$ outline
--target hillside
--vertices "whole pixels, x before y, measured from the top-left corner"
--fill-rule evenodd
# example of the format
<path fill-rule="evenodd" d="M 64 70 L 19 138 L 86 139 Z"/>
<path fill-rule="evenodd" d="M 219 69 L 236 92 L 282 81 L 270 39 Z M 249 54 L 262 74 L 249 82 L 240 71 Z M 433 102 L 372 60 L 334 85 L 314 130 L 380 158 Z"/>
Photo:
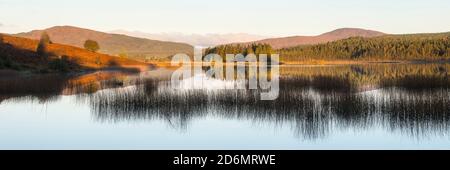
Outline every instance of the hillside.
<path fill-rule="evenodd" d="M 384 33 L 376 31 L 362 29 L 354 28 L 341 28 L 343 29 L 338 29 L 330 32 L 315 36 L 298 36 L 278 38 L 274 38 L 257 41 L 245 43 L 246 44 L 250 44 L 254 43 L 259 44 L 268 44 L 272 46 L 272 48 L 277 49 L 293 47 L 300 45 L 310 45 L 330 42 L 334 41 L 348 38 L 353 37 L 375 37 L 385 35 Z"/>
<path fill-rule="evenodd" d="M 125 58 L 121 58 L 104 54 L 91 52 L 81 48 L 65 45 L 53 43 L 48 45 L 47 49 L 48 57 L 40 56 L 36 51 L 39 42 L 36 40 L 0 34 L 0 68 L 24 69 L 37 70 L 46 70 L 51 69 L 51 63 L 62 64 L 67 64 L 69 71 L 83 69 L 100 69 L 110 67 L 119 67 L 128 68 L 136 66 L 145 66 L 148 64 Z M 62 61 L 63 58 L 65 63 L 58 63 L 58 61 Z"/>
<path fill-rule="evenodd" d="M 187 44 L 170 42 L 151 40 L 143 38 L 138 38 L 117 34 L 111 34 L 92 30 L 69 26 L 57 26 L 42 30 L 36 30 L 29 32 L 16 34 L 15 36 L 38 40 L 40 37 L 43 31 L 48 33 L 53 42 L 83 48 L 84 42 L 88 39 L 94 40 L 98 42 L 100 46 L 100 52 L 103 53 L 117 56 L 119 54 L 128 56 L 129 58 L 141 60 L 147 59 L 158 60 L 167 60 L 176 53 L 184 53 L 193 54 L 193 47 Z"/>
<path fill-rule="evenodd" d="M 151 39 L 156 40 L 176 42 L 186 43 L 195 46 L 207 47 L 211 47 L 223 44 L 254 41 L 265 39 L 270 37 L 258 35 L 242 33 L 217 34 L 194 34 L 172 33 L 146 33 L 137 31 L 115 30 L 110 33 L 122 34 L 130 36 Z"/>

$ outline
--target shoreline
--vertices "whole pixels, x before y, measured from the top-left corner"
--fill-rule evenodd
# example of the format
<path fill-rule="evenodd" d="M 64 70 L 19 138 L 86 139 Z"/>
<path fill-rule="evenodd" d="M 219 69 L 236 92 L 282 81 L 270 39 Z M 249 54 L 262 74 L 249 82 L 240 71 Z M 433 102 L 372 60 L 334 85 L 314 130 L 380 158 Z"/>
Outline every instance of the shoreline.
<path fill-rule="evenodd" d="M 450 63 L 450 60 L 438 60 L 434 61 L 416 60 L 387 60 L 375 61 L 377 60 L 371 61 L 365 61 L 345 60 L 311 60 L 307 61 L 284 61 L 286 62 L 281 61 L 279 65 L 281 66 L 286 65 L 286 66 L 295 65 L 312 65 L 316 66 L 325 65 L 347 65 L 366 64 L 429 64 L 438 63 L 443 64 Z M 152 64 L 159 67 L 178 67 L 176 66 L 172 66 L 170 61 L 164 62 L 166 61 L 157 61 L 155 62 L 148 62 L 146 63 Z M 204 62 L 190 62 L 191 65 L 205 65 Z M 228 63 L 223 63 L 224 67 Z M 181 64 L 177 65 L 180 66 Z"/>
<path fill-rule="evenodd" d="M 148 71 L 157 67 L 156 65 L 149 63 L 145 63 L 147 64 L 135 65 L 129 65 L 111 66 L 100 68 L 85 68 L 74 70 L 70 70 L 66 72 L 51 71 L 49 72 L 38 72 L 37 70 L 29 69 L 16 70 L 7 68 L 1 69 L 0 70 L 0 76 L 3 77 L 20 75 L 47 74 L 65 74 L 69 75 L 74 74 L 87 73 L 101 71 L 113 71 L 134 72 L 143 72 Z"/>
<path fill-rule="evenodd" d="M 0 69 L 0 75 L 4 76 L 8 75 L 27 74 L 49 74 L 53 73 L 72 74 L 80 73 L 85 72 L 108 71 L 144 72 L 152 69 L 156 67 L 169 68 L 178 68 L 183 65 L 172 66 L 170 61 L 157 61 L 155 62 L 148 62 L 143 65 L 131 65 L 113 66 L 96 69 L 97 68 L 89 68 L 75 71 L 63 72 L 54 72 L 44 73 L 34 72 L 31 70 L 22 70 L 4 69 Z M 310 61 L 280 62 L 279 66 L 322 66 L 345 65 L 356 65 L 379 64 L 450 64 L 450 60 L 426 61 L 421 60 L 407 61 L 397 61 L 393 60 L 375 61 L 362 61 L 340 60 L 327 61 L 321 60 L 312 60 Z M 204 62 L 191 62 L 191 66 L 206 65 Z M 223 63 L 224 67 L 225 66 L 230 64 Z M 250 63 L 246 63 L 247 65 Z"/>

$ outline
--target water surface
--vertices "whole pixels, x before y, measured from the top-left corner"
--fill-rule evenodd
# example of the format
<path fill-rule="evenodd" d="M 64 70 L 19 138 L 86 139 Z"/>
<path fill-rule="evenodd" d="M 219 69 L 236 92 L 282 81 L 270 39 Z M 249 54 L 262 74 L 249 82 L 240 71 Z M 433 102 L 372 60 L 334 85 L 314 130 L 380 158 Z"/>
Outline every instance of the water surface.
<path fill-rule="evenodd" d="M 101 72 L 78 75 L 46 75 L 42 76 L 4 77 L 0 79 L 0 149 L 450 149 L 450 82 L 448 74 L 450 68 L 449 64 L 373 64 L 369 65 L 337 66 L 281 66 L 280 91 L 279 99 L 272 101 L 259 101 L 260 90 L 220 90 L 213 88 L 207 88 L 200 90 L 184 89 L 172 90 L 169 80 L 172 70 L 163 68 L 139 74 L 115 72 Z M 211 78 L 203 83 L 211 87 L 231 83 L 223 80 Z M 206 76 L 202 74 L 192 78 Z"/>

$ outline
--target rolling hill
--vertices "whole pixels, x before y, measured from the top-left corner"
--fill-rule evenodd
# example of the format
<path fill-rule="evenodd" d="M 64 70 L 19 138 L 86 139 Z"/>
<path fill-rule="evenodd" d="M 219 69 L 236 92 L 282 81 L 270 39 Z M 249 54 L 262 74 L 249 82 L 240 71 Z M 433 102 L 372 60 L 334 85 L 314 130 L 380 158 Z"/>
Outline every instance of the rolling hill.
<path fill-rule="evenodd" d="M 11 35 L 0 34 L 0 54 L 1 64 L 3 68 L 39 70 L 44 70 L 48 69 L 49 65 L 52 61 L 57 61 L 63 58 L 69 64 L 70 70 L 89 69 L 101 69 L 111 67 L 119 67 L 126 68 L 147 66 L 147 64 L 130 59 L 117 57 L 88 51 L 84 49 L 67 45 L 57 44 L 56 43 L 48 44 L 46 52 L 47 50 L 48 57 L 41 56 L 36 51 L 39 41 L 25 38 L 10 36 Z"/>
<path fill-rule="evenodd" d="M 325 43 L 352 37 L 364 37 L 368 38 L 381 36 L 386 34 L 381 32 L 356 28 L 342 28 L 336 30 L 319 35 L 315 36 L 296 36 L 279 38 L 275 38 L 267 39 L 245 43 L 246 44 L 250 44 L 254 43 L 259 44 L 267 44 L 271 45 L 275 49 L 277 49 L 293 47 L 301 45 L 311 45 Z"/>
<path fill-rule="evenodd" d="M 139 38 L 117 34 L 111 34 L 87 29 L 70 26 L 57 26 L 42 30 L 35 30 L 30 32 L 15 34 L 15 36 L 37 40 L 39 39 L 43 31 L 47 32 L 53 42 L 83 48 L 84 42 L 88 39 L 94 40 L 98 42 L 100 46 L 100 50 L 99 52 L 111 55 L 125 55 L 132 59 L 143 60 L 151 58 L 153 60 L 167 60 L 176 53 L 183 53 L 192 54 L 193 47 L 187 44 L 161 41 L 145 39 L 146 38 Z"/>
<path fill-rule="evenodd" d="M 216 34 L 194 34 L 172 33 L 146 33 L 137 31 L 115 30 L 110 33 L 122 34 L 135 37 L 146 38 L 156 40 L 176 42 L 186 43 L 195 46 L 207 47 L 211 47 L 216 46 L 222 44 L 226 44 L 240 42 L 244 42 L 255 41 L 265 39 L 270 37 L 265 36 L 243 33 Z"/>

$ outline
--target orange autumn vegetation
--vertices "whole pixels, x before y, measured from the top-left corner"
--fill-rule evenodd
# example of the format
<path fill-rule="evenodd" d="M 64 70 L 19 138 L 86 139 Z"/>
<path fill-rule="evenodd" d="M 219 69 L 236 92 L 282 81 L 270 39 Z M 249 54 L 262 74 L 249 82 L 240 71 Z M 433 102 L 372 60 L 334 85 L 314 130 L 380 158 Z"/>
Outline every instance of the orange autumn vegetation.
<path fill-rule="evenodd" d="M 133 66 L 141 67 L 149 65 L 144 63 L 129 59 L 112 56 L 93 52 L 80 48 L 71 46 L 53 43 L 47 45 L 47 53 L 51 56 L 49 59 L 45 59 L 44 57 L 37 55 L 36 51 L 39 41 L 25 38 L 21 38 L 2 34 L 0 34 L 1 38 L 0 41 L 3 51 L 14 58 L 14 61 L 24 64 L 33 65 L 39 65 L 45 63 L 52 58 L 65 57 L 70 61 L 77 65 L 83 69 L 101 69 L 111 67 L 120 67 L 129 68 Z"/>

